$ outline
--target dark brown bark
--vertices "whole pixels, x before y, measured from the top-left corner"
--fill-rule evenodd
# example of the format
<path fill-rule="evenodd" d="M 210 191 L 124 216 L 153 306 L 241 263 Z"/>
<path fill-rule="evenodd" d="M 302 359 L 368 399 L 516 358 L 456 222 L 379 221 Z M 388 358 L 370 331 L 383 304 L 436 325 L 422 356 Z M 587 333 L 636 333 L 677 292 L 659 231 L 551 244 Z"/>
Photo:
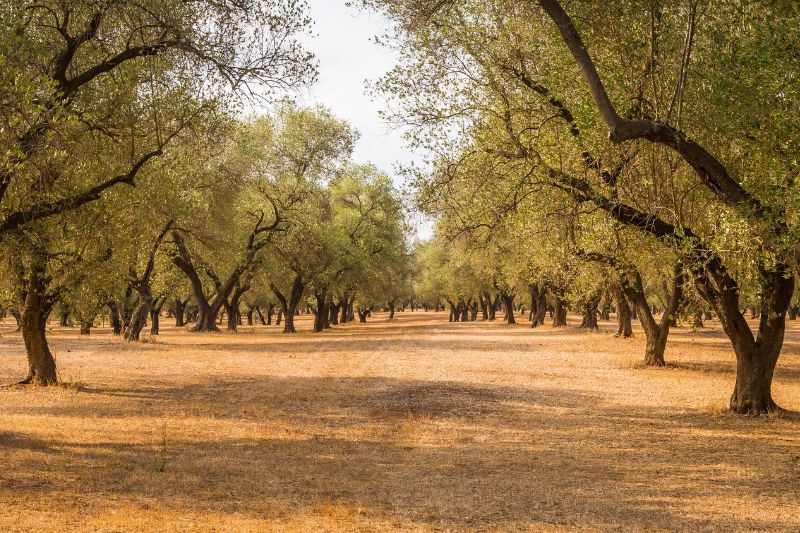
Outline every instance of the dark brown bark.
<path fill-rule="evenodd" d="M 626 298 L 636 307 L 638 316 L 646 337 L 646 347 L 644 361 L 645 365 L 652 366 L 665 366 L 664 353 L 672 319 L 680 304 L 683 296 L 683 285 L 684 281 L 683 266 L 681 262 L 677 262 L 674 268 L 671 292 L 667 306 L 659 323 L 656 322 L 646 298 L 641 277 L 638 271 L 632 267 L 627 267 L 622 274 L 622 279 L 623 288 Z"/>
<path fill-rule="evenodd" d="M 545 285 L 532 284 L 530 288 L 531 292 L 532 307 L 531 322 L 531 327 L 535 328 L 536 327 L 544 324 L 547 311 L 547 300 L 546 296 L 547 292 Z"/>
<path fill-rule="evenodd" d="M 317 305 L 315 312 L 315 316 L 313 330 L 315 333 L 322 332 L 325 328 L 328 319 L 327 296 L 325 289 L 315 293 L 315 298 Z"/>
<path fill-rule="evenodd" d="M 328 304 L 329 312 L 329 325 L 339 325 L 339 313 L 340 309 L 338 304 L 334 303 L 334 301 L 330 301 Z"/>
<path fill-rule="evenodd" d="M 599 292 L 589 297 L 585 305 L 583 320 L 580 327 L 584 329 L 590 329 L 595 330 L 599 329 L 598 322 L 598 308 L 600 297 L 601 297 Z"/>
<path fill-rule="evenodd" d="M 232 332 L 236 332 L 238 326 L 241 322 L 241 313 L 240 306 L 241 298 L 250 288 L 249 281 L 241 284 L 237 281 L 234 292 L 232 292 L 230 302 L 226 302 L 225 306 L 228 316 L 227 331 Z"/>
<path fill-rule="evenodd" d="M 136 307 L 124 329 L 123 335 L 126 341 L 138 341 L 142 330 L 145 326 L 148 315 L 157 303 L 152 295 L 151 280 L 155 266 L 155 258 L 163 240 L 174 224 L 174 220 L 169 220 L 158 235 L 151 246 L 147 263 L 140 277 L 132 266 L 129 270 L 130 286 L 137 292 L 139 299 Z"/>
<path fill-rule="evenodd" d="M 43 258 L 34 258 L 30 271 L 21 316 L 21 328 L 28 361 L 28 375 L 20 384 L 52 385 L 58 382 L 56 363 L 49 348 L 46 336 L 46 323 L 54 304 L 53 298 L 47 295 L 46 267 Z"/>
<path fill-rule="evenodd" d="M 268 306 L 266 321 L 260 306 L 255 307 L 262 325 L 272 325 L 272 317 L 274 313 L 275 305 L 270 303 Z"/>
<path fill-rule="evenodd" d="M 633 336 L 632 328 L 630 307 L 624 292 L 619 284 L 615 283 L 611 288 L 616 307 L 616 311 L 618 327 L 615 337 L 629 338 Z"/>
<path fill-rule="evenodd" d="M 106 304 L 109 310 L 109 316 L 111 324 L 113 334 L 118 335 L 122 333 L 123 324 L 121 319 L 119 307 L 116 301 L 111 301 Z"/>
<path fill-rule="evenodd" d="M 160 317 L 164 301 L 166 300 L 162 296 L 158 301 L 154 303 L 153 307 L 150 311 L 150 322 L 151 326 L 150 331 L 150 335 L 160 335 Z"/>
<path fill-rule="evenodd" d="M 298 306 L 305 290 L 305 284 L 299 276 L 295 276 L 288 298 L 280 291 L 276 285 L 270 283 L 271 289 L 280 302 L 281 308 L 281 313 L 279 316 L 279 321 L 282 313 L 284 321 L 284 326 L 283 333 L 291 334 L 296 332 L 294 324 L 294 318 L 296 314 Z"/>
<path fill-rule="evenodd" d="M 513 303 L 515 295 L 508 293 L 502 293 L 501 298 L 503 303 L 505 314 L 505 320 L 507 324 L 515 324 L 516 322 L 514 315 L 514 303 Z"/>
<path fill-rule="evenodd" d="M 567 325 L 567 307 L 565 297 L 565 291 L 563 288 L 559 288 L 554 291 L 554 294 L 553 318 L 552 327 L 562 327 Z"/>
<path fill-rule="evenodd" d="M 175 327 L 185 327 L 185 322 L 186 306 L 189 300 L 182 300 L 176 297 L 174 301 Z"/>

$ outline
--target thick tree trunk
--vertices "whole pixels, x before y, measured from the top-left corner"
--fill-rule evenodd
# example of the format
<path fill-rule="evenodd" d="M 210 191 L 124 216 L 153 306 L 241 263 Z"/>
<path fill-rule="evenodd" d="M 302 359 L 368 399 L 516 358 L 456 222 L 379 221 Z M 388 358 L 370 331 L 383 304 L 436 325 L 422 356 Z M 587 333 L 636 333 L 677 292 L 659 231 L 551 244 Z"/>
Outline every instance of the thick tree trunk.
<path fill-rule="evenodd" d="M 329 311 L 329 316 L 328 320 L 330 325 L 339 325 L 339 305 L 333 302 L 335 301 L 331 301 L 328 303 Z"/>
<path fill-rule="evenodd" d="M 388 319 L 392 320 L 394 319 L 395 311 L 395 305 L 394 300 L 390 300 L 388 303 L 389 307 L 389 315 Z"/>
<path fill-rule="evenodd" d="M 54 385 L 58 382 L 56 367 L 56 363 L 49 349 L 46 337 L 46 325 L 48 317 L 52 309 L 52 304 L 49 300 L 46 293 L 47 287 L 43 279 L 45 271 L 44 264 L 34 263 L 31 270 L 21 316 L 21 328 L 28 361 L 29 374 L 20 384 Z"/>
<path fill-rule="evenodd" d="M 175 327 L 185 327 L 185 317 L 186 305 L 188 301 L 183 301 L 179 298 L 175 298 L 174 304 L 175 308 Z"/>
<path fill-rule="evenodd" d="M 247 325 L 249 326 L 253 326 L 254 324 L 254 320 L 255 310 L 256 306 L 252 306 L 248 305 L 246 315 Z"/>
<path fill-rule="evenodd" d="M 727 273 L 720 259 L 715 257 L 705 263 L 704 270 L 694 269 L 696 287 L 705 300 L 712 305 L 734 349 L 737 361 L 736 383 L 730 401 L 730 410 L 740 414 L 766 414 L 778 409 L 771 396 L 771 386 L 775 368 L 784 340 L 786 315 L 794 289 L 795 280 L 792 271 L 785 265 L 779 263 L 769 270 L 763 269 L 761 273 L 760 318 L 758 332 L 755 337 L 739 307 L 738 285 Z M 717 286 L 711 283 L 710 276 L 714 276 Z"/>
<path fill-rule="evenodd" d="M 593 295 L 587 300 L 582 323 L 580 327 L 584 329 L 590 329 L 595 330 L 599 329 L 598 322 L 598 307 L 600 296 L 598 295 Z"/>
<path fill-rule="evenodd" d="M 603 292 L 602 303 L 600 309 L 600 319 L 605 320 L 605 321 L 610 320 L 611 305 L 612 299 L 612 295 L 610 290 L 607 287 Z"/>
<path fill-rule="evenodd" d="M 315 298 L 317 305 L 314 322 L 313 331 L 316 333 L 324 331 L 328 315 L 327 300 L 327 294 L 323 291 L 315 294 Z"/>
<path fill-rule="evenodd" d="M 498 295 L 493 299 L 487 293 L 487 302 L 488 320 L 492 321 L 496 320 L 496 311 L 499 304 L 500 296 Z"/>
<path fill-rule="evenodd" d="M 226 307 L 228 314 L 227 332 L 236 332 L 238 325 L 241 325 L 241 312 L 240 307 L 241 297 L 248 291 L 250 287 L 249 283 L 245 283 L 241 285 L 237 281 L 235 289 L 231 295 L 231 301 Z M 252 319 L 250 323 L 252 326 Z"/>
<path fill-rule="evenodd" d="M 460 304 L 460 313 L 461 321 L 464 322 L 468 322 L 469 320 L 469 301 L 467 302 L 463 302 L 463 300 Z"/>
<path fill-rule="evenodd" d="M 160 332 L 160 321 L 161 307 L 151 309 L 150 314 L 150 320 L 151 324 L 150 333 L 152 335 L 158 335 Z"/>
<path fill-rule="evenodd" d="M 478 301 L 479 301 L 482 318 L 484 321 L 488 320 L 489 313 L 488 312 L 488 306 L 487 301 L 490 297 L 486 294 L 482 293 L 479 296 Z"/>
<path fill-rule="evenodd" d="M 567 325 L 567 312 L 566 303 L 563 295 L 556 291 L 555 296 L 555 304 L 553 310 L 553 321 L 552 325 L 555 327 L 561 327 Z"/>
<path fill-rule="evenodd" d="M 505 319 L 507 324 L 515 324 L 516 322 L 514 315 L 514 294 L 502 294 L 501 297 L 504 305 L 505 313 Z"/>
<path fill-rule="evenodd" d="M 615 335 L 616 337 L 629 338 L 633 336 L 632 329 L 631 316 L 629 304 L 620 285 L 614 284 L 612 287 L 612 291 L 616 305 L 617 311 L 617 315 L 618 329 Z"/>
<path fill-rule="evenodd" d="M 470 306 L 470 320 L 474 322 L 477 318 L 478 310 L 478 302 L 473 300 Z"/>
<path fill-rule="evenodd" d="M 111 301 L 106 304 L 109 310 L 109 316 L 113 334 L 116 335 L 120 335 L 123 329 L 123 325 L 120 314 L 119 307 L 115 301 Z"/>
<path fill-rule="evenodd" d="M 147 318 L 151 310 L 152 304 L 152 297 L 140 297 L 140 300 L 136 307 L 131 315 L 130 319 L 124 329 L 123 336 L 126 341 L 139 341 L 141 332 L 146 324 Z"/>
<path fill-rule="evenodd" d="M 363 309 L 360 307 L 358 307 L 357 310 L 359 321 L 359 323 L 366 323 L 367 319 L 368 309 Z"/>

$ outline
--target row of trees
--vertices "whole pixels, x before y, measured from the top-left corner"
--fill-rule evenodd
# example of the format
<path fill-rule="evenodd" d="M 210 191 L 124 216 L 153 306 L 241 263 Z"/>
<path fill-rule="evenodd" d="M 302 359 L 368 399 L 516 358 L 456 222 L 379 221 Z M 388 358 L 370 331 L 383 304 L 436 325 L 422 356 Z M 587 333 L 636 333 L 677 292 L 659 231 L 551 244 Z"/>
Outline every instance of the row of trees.
<path fill-rule="evenodd" d="M 632 306 L 647 334 L 647 363 L 661 365 L 670 325 L 681 312 L 700 317 L 711 311 L 720 321 L 736 357 L 736 381 L 729 408 L 738 413 L 766 413 L 777 409 L 771 394 L 772 377 L 783 343 L 786 315 L 794 293 L 798 244 L 798 171 L 800 10 L 791 2 L 625 0 L 561 4 L 556 0 L 364 0 L 366 6 L 381 10 L 397 24 L 389 43 L 404 50 L 404 61 L 377 83 L 374 90 L 390 101 L 388 119 L 408 127 L 410 144 L 428 155 L 428 167 L 407 169 L 417 185 L 420 206 L 438 220 L 439 243 L 424 252 L 447 273 L 441 290 L 454 304 L 486 301 L 489 291 L 506 298 L 528 292 L 538 313 L 546 291 L 559 324 L 567 301 L 579 305 L 590 321 L 593 309 L 610 297 L 623 314 Z M 753 330 L 742 312 L 748 304 L 758 307 L 759 318 Z M 423 281 L 431 286 L 443 281 L 432 273 Z M 654 298 L 659 299 L 660 319 L 653 314 Z"/>
<path fill-rule="evenodd" d="M 241 120 L 242 99 L 270 98 L 315 80 L 315 61 L 296 41 L 310 24 L 305 3 L 292 0 L 182 1 L 83 1 L 73 2 L 20 2 L 0 7 L 1 110 L 0 231 L 3 306 L 19 318 L 30 370 L 23 383 L 56 384 L 57 366 L 46 339 L 46 323 L 55 308 L 77 320 L 86 333 L 101 315 L 127 340 L 136 342 L 149 318 L 155 330 L 162 310 L 169 307 L 180 323 L 187 317 L 193 321 L 192 331 L 217 331 L 220 313 L 228 316 L 228 328 L 235 330 L 244 307 L 251 313 L 278 306 L 287 332 L 293 332 L 296 308 L 312 297 L 317 332 L 356 310 L 365 316 L 371 305 L 385 305 L 407 291 L 409 262 L 402 204 L 388 177 L 371 165 L 356 165 L 349 160 L 358 132 L 323 108 L 302 108 L 276 97 L 269 114 Z"/>

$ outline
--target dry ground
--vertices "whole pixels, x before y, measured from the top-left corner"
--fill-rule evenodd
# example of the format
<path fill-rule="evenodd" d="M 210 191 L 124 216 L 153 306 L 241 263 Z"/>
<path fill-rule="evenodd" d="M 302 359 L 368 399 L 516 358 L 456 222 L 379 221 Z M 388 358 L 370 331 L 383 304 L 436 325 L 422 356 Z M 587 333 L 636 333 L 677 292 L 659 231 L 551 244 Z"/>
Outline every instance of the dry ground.
<path fill-rule="evenodd" d="M 685 329 L 674 331 L 667 353 L 669 368 L 641 368 L 642 334 L 630 341 L 613 339 L 611 323 L 598 333 L 485 323 L 447 324 L 445 314 L 406 313 L 390 324 L 380 315 L 369 325 L 347 325 L 322 334 L 281 335 L 276 328 L 248 328 L 236 335 L 195 335 L 167 327 L 156 343 L 125 344 L 102 330 L 85 339 L 72 330 L 53 330 L 52 339 L 62 378 L 72 385 L 48 390 L 19 387 L 0 388 L 0 531 L 84 531 L 201 530 L 221 531 L 552 530 L 800 530 L 800 414 L 746 419 L 722 413 L 733 382 L 733 356 L 717 325 L 698 334 Z M 800 410 L 800 327 L 792 323 L 774 387 L 777 402 L 790 410 Z M 0 382 L 9 383 L 25 374 L 20 337 L 5 324 L 0 342 Z M 311 325 L 303 318 L 298 326 L 307 331 Z"/>

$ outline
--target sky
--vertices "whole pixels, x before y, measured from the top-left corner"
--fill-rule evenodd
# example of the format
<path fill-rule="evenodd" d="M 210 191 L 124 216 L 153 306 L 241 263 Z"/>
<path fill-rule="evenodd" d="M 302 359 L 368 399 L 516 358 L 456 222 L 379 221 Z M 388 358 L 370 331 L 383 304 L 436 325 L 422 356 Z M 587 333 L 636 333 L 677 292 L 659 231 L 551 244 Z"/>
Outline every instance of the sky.
<path fill-rule="evenodd" d="M 387 21 L 378 14 L 365 12 L 345 5 L 345 0 L 308 0 L 314 24 L 313 35 L 303 41 L 306 47 L 317 56 L 319 67 L 319 78 L 316 84 L 298 95 L 298 100 L 307 106 L 319 103 L 328 107 L 338 117 L 346 120 L 360 132 L 360 138 L 354 150 L 353 159 L 360 163 L 371 161 L 390 175 L 398 187 L 403 184 L 395 171 L 398 164 L 407 164 L 415 160 L 414 154 L 405 149 L 401 131 L 389 127 L 379 116 L 382 103 L 367 96 L 367 81 L 375 81 L 396 64 L 397 60 L 395 53 L 375 43 L 375 36 L 384 33 L 388 26 Z M 430 223 L 418 217 L 412 217 L 418 237 L 424 238 L 430 235 Z"/>

